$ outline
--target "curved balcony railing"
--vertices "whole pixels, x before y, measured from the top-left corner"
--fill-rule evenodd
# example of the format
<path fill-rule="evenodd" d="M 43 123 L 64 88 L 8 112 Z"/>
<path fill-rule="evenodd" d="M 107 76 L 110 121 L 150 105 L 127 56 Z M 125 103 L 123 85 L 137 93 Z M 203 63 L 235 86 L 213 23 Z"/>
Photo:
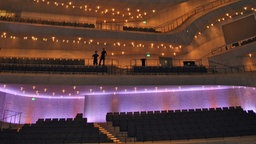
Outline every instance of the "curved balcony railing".
<path fill-rule="evenodd" d="M 214 9 L 222 5 L 228 4 L 229 3 L 239 1 L 237 0 L 218 0 L 213 2 L 212 2 L 198 7 L 192 10 L 177 18 L 173 20 L 167 22 L 156 27 L 155 28 L 156 31 L 163 32 L 168 32 L 173 30 L 179 27 L 183 24 L 190 18 L 200 13 L 208 11 L 212 9 Z"/>
<path fill-rule="evenodd" d="M 208 11 L 212 9 L 216 8 L 222 5 L 237 1 L 239 0 L 216 0 L 216 1 L 197 7 L 194 9 L 175 19 L 167 22 L 156 27 L 152 28 L 150 28 L 154 30 L 154 32 L 168 32 L 173 30 L 177 28 L 183 24 L 190 18 L 194 16 L 199 13 Z M 115 30 L 122 31 L 124 26 L 123 24 L 118 23 L 100 24 L 88 24 L 69 22 L 55 22 L 44 20 L 39 20 L 27 19 L 15 17 L 15 14 L 12 14 L 14 15 L 4 17 L 0 17 L 0 20 L 7 21 L 20 22 L 33 23 L 37 23 L 51 25 L 71 26 L 78 27 L 93 28 L 101 30 Z M 137 31 L 136 27 L 135 30 L 136 31 Z M 148 30 L 144 31 L 147 32 Z"/>
<path fill-rule="evenodd" d="M 254 36 L 252 37 L 238 41 L 231 44 L 224 45 L 211 50 L 211 51 L 201 58 L 202 59 L 206 58 L 220 54 L 228 52 L 228 51 L 237 47 L 243 46 L 251 43 L 256 42 L 256 36 Z"/>

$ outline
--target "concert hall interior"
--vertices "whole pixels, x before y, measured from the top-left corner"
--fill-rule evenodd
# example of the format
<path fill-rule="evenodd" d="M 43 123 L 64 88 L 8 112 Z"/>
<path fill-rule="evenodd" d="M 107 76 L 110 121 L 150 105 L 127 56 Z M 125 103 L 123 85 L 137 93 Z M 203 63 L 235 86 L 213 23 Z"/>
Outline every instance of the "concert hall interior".
<path fill-rule="evenodd" d="M 251 142 L 256 139 L 256 127 L 244 130 L 233 130 L 241 133 L 231 135 L 221 135 L 200 136 L 181 131 L 183 136 L 179 137 L 172 133 L 164 134 L 156 138 L 156 132 L 150 138 L 138 132 L 138 128 L 134 126 L 138 133 L 132 133 L 129 123 L 123 127 L 121 120 L 123 113 L 127 117 L 131 114 L 134 120 L 136 114 L 143 117 L 143 115 L 171 113 L 175 115 L 179 113 L 214 112 L 225 112 L 229 110 L 240 111 L 241 115 L 250 117 L 245 119 L 256 125 L 256 0 L 250 0 L 94 0 L 1 0 L 0 5 L 0 107 L 1 134 L 6 129 L 15 129 L 20 143 L 28 143 L 32 141 L 20 139 L 20 133 L 26 133 L 25 130 L 34 126 L 41 120 L 46 123 L 46 119 L 52 121 L 58 119 L 56 121 L 81 118 L 105 135 L 107 140 L 100 139 L 102 143 L 125 143 L 156 142 L 167 143 L 179 141 L 181 143 L 201 143 L 193 139 L 204 139 L 203 142 L 208 143 L 220 142 L 233 143 Z M 97 143 L 100 141 L 77 141 L 69 139 L 60 143 Z M 44 138 L 47 140 L 35 141 L 39 143 L 51 143 L 53 139 Z M 119 116 L 118 124 L 114 123 L 115 114 Z M 122 133 L 116 134 L 116 126 Z M 102 129 L 107 130 L 111 135 L 104 133 Z M 0 135 L 0 140 L 8 138 Z M 217 138 L 212 141 L 206 138 Z"/>

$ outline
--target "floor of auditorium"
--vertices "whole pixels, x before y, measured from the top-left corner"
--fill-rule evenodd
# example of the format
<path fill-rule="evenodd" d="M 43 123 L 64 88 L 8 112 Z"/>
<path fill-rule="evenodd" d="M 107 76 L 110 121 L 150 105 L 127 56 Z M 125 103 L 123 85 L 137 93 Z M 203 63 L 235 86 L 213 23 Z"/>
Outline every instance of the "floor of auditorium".
<path fill-rule="evenodd" d="M 256 142 L 256 136 L 244 136 L 246 137 L 241 137 L 223 138 L 217 138 L 205 139 L 187 140 L 181 140 L 165 141 L 161 141 L 143 142 L 128 142 L 125 144 L 255 144 Z"/>

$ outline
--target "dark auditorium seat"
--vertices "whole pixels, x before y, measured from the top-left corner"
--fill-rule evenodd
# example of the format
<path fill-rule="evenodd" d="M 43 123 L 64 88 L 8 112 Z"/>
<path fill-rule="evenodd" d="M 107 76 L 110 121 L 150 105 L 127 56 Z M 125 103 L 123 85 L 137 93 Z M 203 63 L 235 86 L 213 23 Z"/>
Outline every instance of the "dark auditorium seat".
<path fill-rule="evenodd" d="M 20 73 L 18 72 L 25 73 L 69 73 L 74 74 L 95 73 L 106 73 L 109 71 L 108 70 L 107 66 L 85 66 L 84 63 L 84 59 L 75 59 L 49 58 L 27 58 L 7 57 L 0 57 L 0 72 L 11 72 Z"/>
<path fill-rule="evenodd" d="M 133 66 L 132 68 L 132 72 L 136 74 L 136 73 L 143 74 L 161 74 L 178 73 L 207 73 L 207 71 L 206 67 L 202 66 L 174 66 L 170 67 L 154 66 Z"/>
<path fill-rule="evenodd" d="M 106 135 L 101 133 L 98 128 L 94 127 L 93 123 L 87 123 L 87 119 L 83 117 L 82 113 L 77 115 L 74 119 L 70 118 L 65 119 L 63 118 L 60 119 L 56 118 L 38 119 L 36 123 L 32 124 L 24 124 L 22 128 L 19 131 L 15 130 L 2 130 L 0 133 L 0 143 L 21 144 L 43 144 L 50 143 L 48 144 L 59 143 L 110 143 L 112 142 Z"/>
<path fill-rule="evenodd" d="M 62 22 L 50 21 L 46 20 L 30 19 L 17 17 L 13 18 L 12 17 L 0 16 L 0 20 L 8 21 L 19 22 L 34 23 L 38 24 L 53 25 L 67 26 L 80 27 L 91 28 L 95 28 L 95 25 L 94 24 L 84 23 L 86 24 L 82 23 L 68 22 Z"/>
<path fill-rule="evenodd" d="M 117 112 L 113 113 L 109 112 L 106 116 L 106 120 L 112 122 L 114 126 L 120 127 L 120 130 L 128 132 L 128 137 L 136 137 L 136 141 L 149 141 L 172 140 L 197 139 L 212 138 L 235 137 L 239 136 L 243 136 L 256 135 L 256 114 L 252 111 L 245 112 L 240 106 L 237 107 L 210 108 L 184 110 L 154 111 L 145 112 L 145 111 L 140 112 L 128 113 L 119 113 Z"/>

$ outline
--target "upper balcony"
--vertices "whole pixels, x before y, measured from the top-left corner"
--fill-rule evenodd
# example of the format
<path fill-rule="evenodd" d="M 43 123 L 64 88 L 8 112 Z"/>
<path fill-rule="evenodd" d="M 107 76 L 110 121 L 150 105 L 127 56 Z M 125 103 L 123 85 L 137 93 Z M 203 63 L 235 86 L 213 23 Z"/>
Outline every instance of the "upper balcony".
<path fill-rule="evenodd" d="M 119 1 L 115 0 L 107 2 L 97 2 L 90 0 L 85 2 L 80 0 L 75 2 L 69 1 L 57 1 L 53 2 L 45 0 L 27 0 L 23 1 L 12 0 L 0 2 L 1 17 L 2 16 L 12 17 L 28 20 L 28 22 L 36 21 L 45 23 L 49 20 L 48 24 L 56 22 L 61 23 L 74 23 L 78 26 L 84 26 L 84 24 L 89 24 L 94 25 L 95 28 L 102 30 L 126 30 L 150 32 L 169 32 L 178 28 L 187 21 L 193 17 L 204 14 L 215 9 L 239 1 L 237 0 L 208 0 L 203 2 L 194 0 L 190 1 L 182 0 L 176 0 L 170 1 L 166 0 L 152 1 L 141 1 L 139 2 L 134 0 L 120 3 Z M 19 7 L 13 7 L 13 3 L 21 6 Z M 143 7 L 146 3 L 147 7 Z"/>

